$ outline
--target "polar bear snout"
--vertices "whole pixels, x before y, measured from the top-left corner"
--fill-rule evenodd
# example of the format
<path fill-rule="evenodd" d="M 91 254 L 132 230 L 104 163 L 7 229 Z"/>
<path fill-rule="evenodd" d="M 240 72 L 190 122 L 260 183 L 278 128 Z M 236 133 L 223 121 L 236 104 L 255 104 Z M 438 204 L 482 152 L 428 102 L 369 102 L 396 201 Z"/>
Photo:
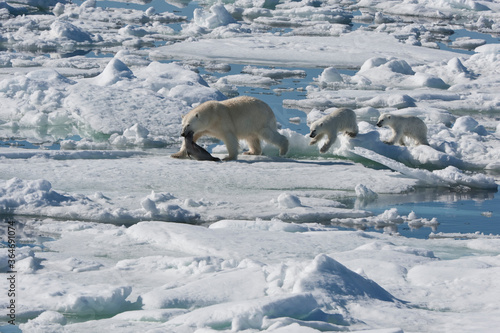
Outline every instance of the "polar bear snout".
<path fill-rule="evenodd" d="M 181 136 L 183 137 L 187 137 L 191 135 L 194 135 L 194 132 L 189 123 L 182 127 Z"/>
<path fill-rule="evenodd" d="M 194 135 L 194 131 L 186 129 L 182 131 L 181 134 L 182 137 L 192 137 Z"/>
<path fill-rule="evenodd" d="M 376 125 L 379 127 L 382 127 L 383 125 L 383 120 L 379 120 L 381 121 L 378 121 Z"/>
<path fill-rule="evenodd" d="M 313 130 L 309 135 L 310 138 L 315 138 L 317 134 L 316 130 Z"/>

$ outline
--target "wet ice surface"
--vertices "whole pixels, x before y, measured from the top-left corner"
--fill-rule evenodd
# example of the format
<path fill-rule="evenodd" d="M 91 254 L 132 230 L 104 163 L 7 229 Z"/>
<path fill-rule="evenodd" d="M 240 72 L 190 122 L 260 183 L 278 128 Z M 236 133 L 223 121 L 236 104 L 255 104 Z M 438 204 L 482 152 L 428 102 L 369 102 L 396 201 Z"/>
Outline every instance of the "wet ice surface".
<path fill-rule="evenodd" d="M 121 3 L 88 1 L 73 3 L 37 2 L 48 10 L 33 16 L 34 8 L 18 5 L 1 9 L 0 98 L 0 213 L 2 217 L 0 267 L 3 276 L 8 270 L 8 221 L 15 225 L 16 238 L 17 301 L 16 322 L 23 331 L 195 332 L 242 331 L 299 332 L 377 330 L 381 332 L 422 331 L 494 331 L 498 325 L 499 221 L 497 190 L 500 156 L 498 23 L 500 7 L 496 3 L 472 1 L 357 2 L 319 1 L 240 1 L 224 4 L 181 2 Z M 181 115 L 205 100 L 253 94 L 271 105 L 291 148 L 286 157 L 278 157 L 277 148 L 266 146 L 261 157 L 239 156 L 238 161 L 219 163 L 171 159 L 170 154 L 178 150 Z M 335 107 L 351 107 L 357 114 L 360 132 L 353 140 L 341 135 L 326 155 L 309 144 L 308 125 Z M 391 130 L 374 126 L 382 112 L 417 115 L 428 125 L 430 146 L 389 146 L 384 143 Z M 225 156 L 225 146 L 208 138 L 200 143 L 217 157 Z M 2 317 L 1 331 L 19 331 Z M 0 304 L 5 310 L 10 299 L 2 291 Z"/>

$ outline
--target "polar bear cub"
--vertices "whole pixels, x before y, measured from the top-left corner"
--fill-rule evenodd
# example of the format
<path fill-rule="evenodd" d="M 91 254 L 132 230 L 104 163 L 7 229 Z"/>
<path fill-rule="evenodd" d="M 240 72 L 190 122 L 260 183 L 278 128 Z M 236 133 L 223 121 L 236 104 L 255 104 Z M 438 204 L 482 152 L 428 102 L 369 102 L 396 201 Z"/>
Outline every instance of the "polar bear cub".
<path fill-rule="evenodd" d="M 234 160 L 238 157 L 239 140 L 247 140 L 249 147 L 249 151 L 244 154 L 251 155 L 260 155 L 262 152 L 260 140 L 264 140 L 279 147 L 280 155 L 285 155 L 288 150 L 288 139 L 277 131 L 277 123 L 276 118 L 271 108 L 264 102 L 256 98 L 247 96 L 243 96 L 221 101 L 208 101 L 196 107 L 183 117 L 182 122 L 182 130 L 181 135 L 185 137 L 193 134 L 193 143 L 203 136 L 210 136 L 222 140 L 226 146 L 229 155 L 223 160 Z M 185 140 L 179 152 L 172 155 L 175 158 L 187 158 L 187 153 Z"/>
<path fill-rule="evenodd" d="M 309 135 L 312 139 L 309 144 L 312 145 L 318 142 L 326 135 L 328 139 L 320 149 L 320 153 L 326 153 L 328 150 L 337 139 L 338 132 L 343 132 L 354 138 L 358 133 L 358 126 L 356 120 L 356 114 L 350 109 L 344 108 L 340 108 L 321 118 L 312 123 L 310 127 L 310 133 Z"/>
<path fill-rule="evenodd" d="M 404 145 L 404 136 L 414 139 L 418 144 L 425 145 L 429 145 L 427 138 L 427 126 L 420 118 L 413 116 L 403 116 L 387 114 L 382 114 L 379 118 L 377 124 L 378 127 L 387 126 L 391 128 L 394 136 L 384 143 L 391 144 L 397 144 Z"/>

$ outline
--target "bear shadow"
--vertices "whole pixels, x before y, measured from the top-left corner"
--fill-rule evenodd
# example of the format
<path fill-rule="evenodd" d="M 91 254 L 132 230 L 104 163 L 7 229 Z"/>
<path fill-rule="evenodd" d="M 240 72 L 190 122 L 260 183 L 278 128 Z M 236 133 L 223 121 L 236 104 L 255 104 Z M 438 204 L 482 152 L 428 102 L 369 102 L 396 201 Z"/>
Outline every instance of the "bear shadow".
<path fill-rule="evenodd" d="M 231 162 L 250 164 L 267 162 L 290 163 L 305 164 L 309 165 L 328 166 L 337 166 L 341 165 L 348 166 L 356 164 L 354 162 L 340 161 L 329 161 L 309 160 L 301 160 L 290 158 L 277 156 L 257 155 L 243 155 L 239 154 L 237 160 L 227 161 L 224 163 Z"/>

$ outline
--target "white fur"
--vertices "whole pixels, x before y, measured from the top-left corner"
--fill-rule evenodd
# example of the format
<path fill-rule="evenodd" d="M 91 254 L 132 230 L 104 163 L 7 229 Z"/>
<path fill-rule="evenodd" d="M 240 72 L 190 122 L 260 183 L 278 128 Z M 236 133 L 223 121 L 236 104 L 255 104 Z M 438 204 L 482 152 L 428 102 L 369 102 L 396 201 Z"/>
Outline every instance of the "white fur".
<path fill-rule="evenodd" d="M 353 137 L 358 134 L 358 128 L 356 120 L 356 114 L 351 110 L 346 108 L 342 108 L 336 110 L 312 123 L 310 127 L 310 137 L 312 138 L 310 145 L 316 144 L 319 141 L 326 135 L 328 138 L 324 145 L 320 149 L 320 153 L 326 153 L 328 150 L 337 139 L 338 132 L 344 132 Z"/>
<path fill-rule="evenodd" d="M 377 124 L 378 127 L 387 126 L 393 130 L 393 136 L 385 143 L 390 144 L 397 144 L 404 145 L 404 137 L 408 137 L 414 139 L 418 144 L 429 145 L 427 138 L 427 127 L 421 119 L 414 116 L 403 116 L 387 114 L 382 114 L 379 118 Z"/>
<path fill-rule="evenodd" d="M 229 154 L 224 160 L 233 160 L 237 158 L 239 145 L 238 140 L 247 140 L 250 150 L 245 154 L 256 155 L 260 155 L 262 151 L 260 141 L 262 139 L 279 147 L 281 156 L 288 152 L 288 141 L 286 137 L 278 133 L 276 119 L 272 109 L 264 102 L 254 97 L 243 96 L 219 102 L 217 101 L 209 101 L 202 104 L 190 111 L 182 120 L 182 136 L 191 131 L 194 133 L 194 143 L 202 136 L 209 136 L 217 138 L 223 141 Z M 172 155 L 172 157 L 183 158 L 187 156 L 185 144 L 183 144 L 179 152 Z"/>

